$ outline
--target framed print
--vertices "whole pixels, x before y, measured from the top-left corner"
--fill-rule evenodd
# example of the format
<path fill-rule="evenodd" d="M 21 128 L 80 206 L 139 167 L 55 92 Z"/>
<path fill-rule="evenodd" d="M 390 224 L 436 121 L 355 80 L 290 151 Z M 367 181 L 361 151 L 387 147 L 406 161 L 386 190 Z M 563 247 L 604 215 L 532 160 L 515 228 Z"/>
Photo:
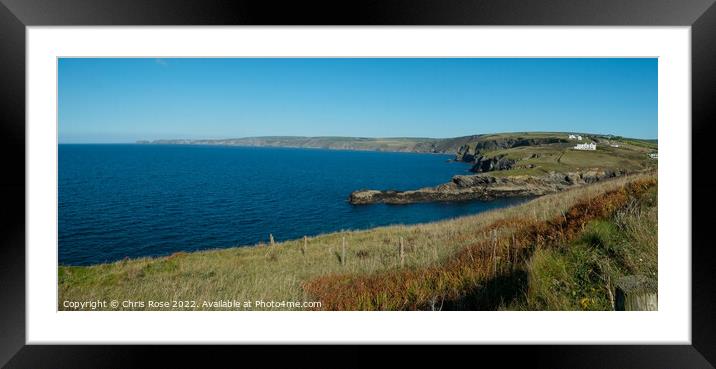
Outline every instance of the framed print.
<path fill-rule="evenodd" d="M 12 367 L 132 366 L 149 346 L 186 364 L 186 353 L 232 355 L 247 348 L 178 345 L 275 345 L 260 352 L 288 349 L 308 357 L 314 348 L 290 349 L 284 345 L 331 344 L 348 356 L 349 344 L 461 344 L 475 350 L 556 367 L 710 367 L 714 359 L 712 254 L 704 232 L 710 204 L 707 164 L 710 129 L 716 12 L 709 2 L 499 3 L 480 1 L 440 4 L 357 4 L 354 13 L 324 5 L 325 17 L 307 5 L 270 9 L 251 1 L 232 4 L 131 4 L 131 8 L 108 2 L 2 2 L 3 97 L 5 228 L 2 251 L 2 363 Z"/>

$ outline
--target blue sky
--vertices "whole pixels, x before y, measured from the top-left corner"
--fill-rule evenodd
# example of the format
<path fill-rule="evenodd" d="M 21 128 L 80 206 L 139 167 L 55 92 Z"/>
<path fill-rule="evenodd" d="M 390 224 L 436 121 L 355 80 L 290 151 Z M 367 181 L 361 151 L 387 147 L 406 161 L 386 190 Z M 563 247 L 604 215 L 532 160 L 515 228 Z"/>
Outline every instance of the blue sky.
<path fill-rule="evenodd" d="M 129 142 L 167 138 L 225 138 L 276 135 L 389 137 L 452 137 L 483 133 L 525 131 L 569 131 L 612 134 L 640 138 L 657 138 L 657 59 L 125 59 L 86 59 L 64 58 L 59 60 L 59 142 Z"/>

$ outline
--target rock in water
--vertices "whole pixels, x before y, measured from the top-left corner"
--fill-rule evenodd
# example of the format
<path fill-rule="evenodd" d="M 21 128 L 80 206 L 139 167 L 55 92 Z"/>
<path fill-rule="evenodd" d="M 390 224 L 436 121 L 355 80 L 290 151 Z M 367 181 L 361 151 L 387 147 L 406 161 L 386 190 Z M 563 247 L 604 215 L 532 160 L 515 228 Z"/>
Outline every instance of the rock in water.
<path fill-rule="evenodd" d="M 453 177 L 451 182 L 432 187 L 406 191 L 384 190 L 361 190 L 352 192 L 348 199 L 351 204 L 358 205 L 378 203 L 395 204 L 405 204 L 421 202 L 445 201 L 485 200 L 508 197 L 540 196 L 561 191 L 570 187 L 588 184 L 607 178 L 611 178 L 625 174 L 621 171 L 600 171 L 592 170 L 585 172 L 559 173 L 552 172 L 543 176 L 523 175 L 518 175 L 506 177 L 499 177 L 487 174 L 465 175 L 457 175 Z"/>

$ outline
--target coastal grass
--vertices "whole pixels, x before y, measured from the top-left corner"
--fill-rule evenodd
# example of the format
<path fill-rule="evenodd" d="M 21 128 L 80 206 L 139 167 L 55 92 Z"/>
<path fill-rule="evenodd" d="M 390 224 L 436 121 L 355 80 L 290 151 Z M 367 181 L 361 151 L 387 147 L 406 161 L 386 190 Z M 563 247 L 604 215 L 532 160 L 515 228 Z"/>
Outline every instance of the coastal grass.
<path fill-rule="evenodd" d="M 528 270 L 529 261 L 537 250 L 547 250 L 564 247 L 583 233 L 589 223 L 608 217 L 638 198 L 657 182 L 653 179 L 642 179 L 588 198 L 583 198 L 559 214 L 544 220 L 532 219 L 523 215 L 494 222 L 489 226 L 491 237 L 468 245 L 443 262 L 427 267 L 392 270 L 372 275 L 330 275 L 320 277 L 306 283 L 305 288 L 323 302 L 323 308 L 331 310 L 419 310 L 440 309 L 463 310 L 493 310 L 521 299 L 528 279 L 535 272 Z M 596 266 L 589 263 L 576 263 L 584 268 L 584 273 L 593 273 Z"/>
<path fill-rule="evenodd" d="M 361 231 L 345 231 L 290 241 L 188 253 L 179 252 L 165 257 L 131 259 L 91 266 L 60 266 L 58 270 L 58 310 L 67 310 L 62 301 L 116 300 L 144 301 L 144 306 L 118 307 L 127 310 L 173 310 L 169 307 L 149 308 L 146 301 L 197 301 L 197 305 L 189 309 L 203 310 L 224 309 L 202 306 L 203 301 L 231 300 L 246 301 L 321 301 L 320 309 L 377 309 L 435 308 L 438 303 L 447 307 L 508 308 L 515 297 L 503 294 L 486 297 L 484 291 L 506 291 L 528 282 L 529 259 L 541 255 L 527 246 L 525 235 L 532 231 L 536 244 L 543 244 L 537 233 L 550 234 L 547 229 L 530 228 L 565 216 L 570 210 L 610 193 L 620 193 L 631 187 L 655 181 L 653 173 L 621 177 L 545 196 L 511 207 L 444 221 L 408 226 L 390 226 Z M 456 260 L 472 260 L 452 272 L 459 284 L 445 284 L 443 280 L 426 278 L 430 270 L 449 267 Z M 394 276 L 396 282 L 375 293 L 346 295 L 361 290 L 360 280 L 385 281 L 387 276 Z M 511 308 L 530 308 L 543 306 L 544 302 L 534 299 Z M 404 284 L 400 278 L 410 275 L 411 280 L 420 281 L 419 288 Z M 516 249 L 509 248 L 513 236 L 524 238 Z M 399 251 L 401 237 L 404 243 L 404 258 L 402 268 Z M 483 283 L 490 283 L 493 288 L 481 289 L 472 288 Z M 647 231 L 642 234 L 645 244 L 652 242 Z M 492 258 L 496 238 L 500 247 Z M 493 264 L 497 257 L 501 258 L 498 264 L 498 274 Z M 344 238 L 346 244 L 345 261 L 342 248 Z M 601 201 L 611 213 L 610 203 Z M 628 222 L 632 227 L 637 231 L 639 226 Z M 468 300 L 481 301 L 477 306 Z M 444 294 L 431 294 L 437 290 Z"/>
<path fill-rule="evenodd" d="M 657 190 L 654 186 L 637 201 L 631 201 L 609 218 L 589 222 L 582 234 L 564 247 L 542 248 L 536 251 L 527 264 L 528 282 L 524 298 L 516 300 L 505 309 L 515 310 L 610 310 L 614 308 L 614 284 L 621 277 L 627 275 L 640 275 L 658 281 L 657 254 L 657 237 L 658 233 L 657 210 Z"/>

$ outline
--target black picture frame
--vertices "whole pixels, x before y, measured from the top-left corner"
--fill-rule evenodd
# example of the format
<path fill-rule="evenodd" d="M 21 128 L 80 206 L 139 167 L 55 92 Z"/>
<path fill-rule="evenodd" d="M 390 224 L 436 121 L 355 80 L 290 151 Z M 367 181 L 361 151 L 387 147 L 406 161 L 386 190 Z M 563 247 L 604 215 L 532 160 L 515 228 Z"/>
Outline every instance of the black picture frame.
<path fill-rule="evenodd" d="M 2 160 L 0 179 L 1 212 L 3 217 L 0 250 L 0 364 L 18 368 L 33 367 L 118 367 L 145 366 L 144 356 L 151 354 L 162 354 L 162 367 L 168 367 L 173 360 L 188 365 L 195 354 L 215 360 L 220 356 L 244 361 L 251 356 L 266 359 L 277 347 L 243 347 L 221 346 L 58 346 L 26 345 L 25 332 L 25 139 L 25 30 L 28 26 L 124 25 L 442 25 L 671 26 L 691 26 L 692 78 L 692 177 L 682 179 L 691 183 L 692 209 L 692 345 L 518 346 L 469 346 L 471 356 L 488 355 L 506 364 L 524 360 L 537 367 L 592 367 L 617 368 L 628 367 L 673 368 L 712 367 L 716 360 L 716 290 L 713 286 L 716 258 L 707 231 L 711 218 L 708 214 L 714 202 L 708 191 L 715 185 L 709 174 L 709 140 L 715 123 L 713 109 L 716 92 L 716 9 L 712 0 L 599 0 L 568 0 L 546 1 L 500 0 L 433 1 L 429 0 L 337 1 L 322 3 L 299 1 L 281 4 L 265 1 L 134 0 L 0 0 L 0 109 Z M 284 347 L 288 352 L 281 356 L 300 362 L 316 362 L 314 347 Z M 333 347 L 333 354 L 345 354 L 354 365 L 362 357 L 348 352 L 349 347 Z M 402 347 L 393 347 L 386 354 L 399 358 Z"/>

